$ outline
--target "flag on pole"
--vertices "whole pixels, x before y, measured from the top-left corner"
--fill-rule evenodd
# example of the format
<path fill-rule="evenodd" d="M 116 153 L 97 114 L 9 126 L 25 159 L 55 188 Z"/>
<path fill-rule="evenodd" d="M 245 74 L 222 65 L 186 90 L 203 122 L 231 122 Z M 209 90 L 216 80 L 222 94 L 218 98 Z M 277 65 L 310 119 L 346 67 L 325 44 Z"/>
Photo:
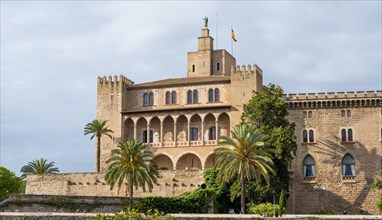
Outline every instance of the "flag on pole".
<path fill-rule="evenodd" d="M 237 42 L 235 34 L 233 29 L 231 27 L 231 31 L 232 39 L 233 41 Z"/>

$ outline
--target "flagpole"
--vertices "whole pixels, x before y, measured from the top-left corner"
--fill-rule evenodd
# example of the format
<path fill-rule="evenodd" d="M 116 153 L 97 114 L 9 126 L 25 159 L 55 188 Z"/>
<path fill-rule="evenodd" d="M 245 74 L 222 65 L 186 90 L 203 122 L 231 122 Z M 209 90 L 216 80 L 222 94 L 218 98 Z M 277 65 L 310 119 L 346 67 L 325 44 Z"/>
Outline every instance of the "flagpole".
<path fill-rule="evenodd" d="M 216 12 L 216 51 L 218 48 L 218 12 Z"/>
<path fill-rule="evenodd" d="M 233 52 L 233 39 L 231 35 L 231 47 L 232 57 L 234 55 Z M 231 34 L 232 36 L 232 32 L 233 28 L 232 30 L 232 24 L 231 27 Z"/>

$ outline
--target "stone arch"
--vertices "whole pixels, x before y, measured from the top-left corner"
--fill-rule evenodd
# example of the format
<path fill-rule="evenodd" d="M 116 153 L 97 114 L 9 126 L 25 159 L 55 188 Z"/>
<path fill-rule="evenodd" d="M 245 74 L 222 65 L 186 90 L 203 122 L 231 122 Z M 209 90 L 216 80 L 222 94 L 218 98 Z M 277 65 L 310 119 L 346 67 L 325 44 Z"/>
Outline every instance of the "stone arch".
<path fill-rule="evenodd" d="M 160 142 L 160 123 L 161 123 L 159 118 L 156 116 L 150 119 L 150 121 L 149 126 L 150 124 L 150 130 L 154 131 L 153 132 L 153 142 L 156 143 Z"/>
<path fill-rule="evenodd" d="M 147 120 L 143 117 L 142 117 L 138 119 L 136 125 L 137 133 L 137 137 L 136 137 L 138 141 L 142 141 L 143 143 L 143 133 L 146 129 L 147 131 Z"/>
<path fill-rule="evenodd" d="M 180 145 L 187 145 L 188 129 L 188 120 L 186 116 L 182 115 L 180 115 L 177 119 L 176 121 L 177 127 L 176 129 L 177 141 Z"/>
<path fill-rule="evenodd" d="M 159 155 L 154 156 L 153 161 L 156 163 L 160 170 L 173 170 L 174 168 L 173 162 L 171 158 L 171 157 L 166 154 L 162 153 L 158 154 Z"/>
<path fill-rule="evenodd" d="M 163 136 L 162 134 L 164 146 L 166 146 L 172 142 L 174 142 L 174 121 L 173 117 L 169 116 L 167 116 L 163 119 L 162 124 L 163 122 Z"/>
<path fill-rule="evenodd" d="M 203 169 L 200 157 L 196 154 L 191 152 L 185 152 L 178 157 L 176 164 L 176 169 L 184 170 L 193 169 Z"/>
<path fill-rule="evenodd" d="M 201 139 L 201 126 L 202 120 L 200 115 L 196 114 L 195 114 L 190 117 L 190 140 L 193 141 L 200 141 Z M 193 129 L 197 129 L 197 132 L 193 134 L 191 131 Z M 192 140 L 192 135 L 194 135 L 194 140 Z"/>
<path fill-rule="evenodd" d="M 213 168 L 215 166 L 216 162 L 216 154 L 213 152 L 207 156 L 205 162 L 205 167 L 204 165 L 205 170 L 207 168 Z"/>
<path fill-rule="evenodd" d="M 220 136 L 230 136 L 230 118 L 229 116 L 225 111 L 218 116 L 218 122 L 220 129 Z"/>
<path fill-rule="evenodd" d="M 211 140 L 215 140 L 216 139 L 210 137 L 214 135 L 211 134 L 211 129 L 212 127 L 216 127 L 216 118 L 213 114 L 209 113 L 204 118 L 204 137 L 205 141 Z M 214 131 L 215 133 L 216 135 L 216 131 Z"/>
<path fill-rule="evenodd" d="M 126 141 L 127 140 L 133 140 L 134 138 L 134 122 L 131 118 L 127 118 L 124 123 L 124 130 L 123 128 L 124 134 L 124 138 L 122 138 Z"/>

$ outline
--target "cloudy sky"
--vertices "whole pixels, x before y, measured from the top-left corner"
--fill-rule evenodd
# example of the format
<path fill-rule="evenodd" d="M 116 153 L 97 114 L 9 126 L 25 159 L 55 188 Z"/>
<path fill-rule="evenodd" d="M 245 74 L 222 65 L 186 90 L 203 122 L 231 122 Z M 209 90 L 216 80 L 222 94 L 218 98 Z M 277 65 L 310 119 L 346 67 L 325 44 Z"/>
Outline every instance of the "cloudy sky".
<path fill-rule="evenodd" d="M 188 2 L 173 2 L 85 1 L 1 1 L 1 145 L 0 164 L 19 174 L 20 167 L 35 159 L 43 157 L 55 162 L 61 172 L 88 172 L 94 170 L 95 144 L 83 132 L 84 125 L 94 119 L 96 110 L 96 76 L 123 74 L 137 83 L 176 77 L 186 77 L 186 52 L 197 50 L 197 38 L 203 25 L 203 17 L 208 16 L 210 32 L 217 42 L 217 48 L 231 51 L 230 30 L 232 24 L 238 41 L 234 46 L 234 55 L 239 65 L 257 64 L 263 69 L 265 84 L 274 83 L 281 85 L 287 93 L 374 90 L 382 90 L 381 63 L 381 1 L 298 1 Z"/>

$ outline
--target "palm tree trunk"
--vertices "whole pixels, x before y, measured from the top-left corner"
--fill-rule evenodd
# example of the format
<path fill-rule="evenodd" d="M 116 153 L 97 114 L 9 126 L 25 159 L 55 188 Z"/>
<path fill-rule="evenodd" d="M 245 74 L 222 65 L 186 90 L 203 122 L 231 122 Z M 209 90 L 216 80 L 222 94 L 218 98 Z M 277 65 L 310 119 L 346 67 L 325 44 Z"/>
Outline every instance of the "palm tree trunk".
<path fill-rule="evenodd" d="M 244 173 L 242 170 L 241 174 L 241 178 L 240 176 L 241 180 L 241 214 L 245 214 L 245 181 L 246 183 Z"/>
<path fill-rule="evenodd" d="M 100 150 L 101 140 L 101 136 L 97 136 L 96 156 L 96 172 L 100 172 Z"/>
<path fill-rule="evenodd" d="M 130 200 L 129 207 L 130 213 L 132 211 L 133 199 L 133 182 L 131 178 L 129 185 L 130 189 L 129 192 L 130 190 Z"/>

